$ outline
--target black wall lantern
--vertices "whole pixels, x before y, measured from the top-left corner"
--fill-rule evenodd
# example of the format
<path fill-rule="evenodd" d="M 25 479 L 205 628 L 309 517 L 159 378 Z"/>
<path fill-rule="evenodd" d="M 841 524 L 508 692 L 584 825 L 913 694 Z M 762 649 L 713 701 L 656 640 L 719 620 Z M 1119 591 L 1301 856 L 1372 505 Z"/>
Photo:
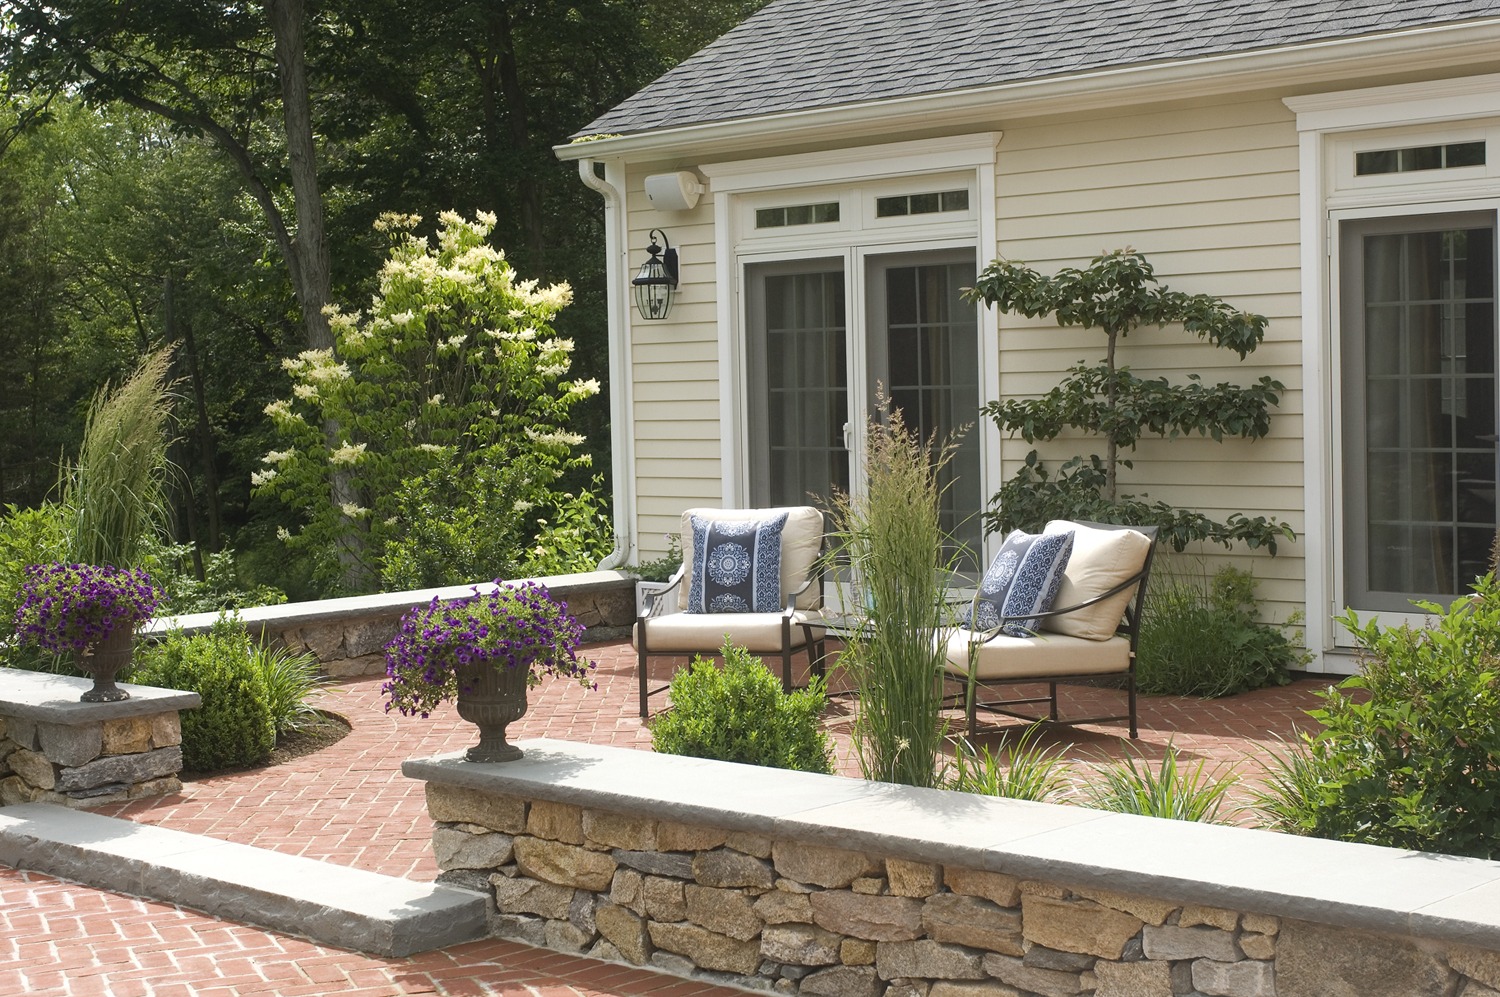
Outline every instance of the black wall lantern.
<path fill-rule="evenodd" d="M 632 280 L 637 308 L 642 318 L 648 320 L 665 319 L 669 313 L 674 292 L 678 285 L 678 253 L 670 245 L 664 233 L 658 229 L 654 229 L 649 233 L 650 243 L 647 248 L 648 258 L 642 266 L 637 276 Z M 657 241 L 667 245 L 664 250 Z"/>

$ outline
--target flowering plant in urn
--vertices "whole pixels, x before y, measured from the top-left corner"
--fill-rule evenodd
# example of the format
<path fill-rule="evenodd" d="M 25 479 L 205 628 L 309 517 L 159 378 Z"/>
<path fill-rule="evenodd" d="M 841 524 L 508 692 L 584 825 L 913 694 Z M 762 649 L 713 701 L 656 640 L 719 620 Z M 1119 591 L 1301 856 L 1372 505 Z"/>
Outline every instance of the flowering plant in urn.
<path fill-rule="evenodd" d="M 51 563 L 24 567 L 20 603 L 15 620 L 15 631 L 19 639 L 56 654 L 73 654 L 78 667 L 94 676 L 96 686 L 82 696 L 84 701 L 111 701 L 128 698 L 128 694 L 114 686 L 113 675 L 129 661 L 134 632 L 138 624 L 152 615 L 160 598 L 144 570 L 102 565 Z"/>
<path fill-rule="evenodd" d="M 461 717 L 480 726 L 481 742 L 466 754 L 471 761 L 500 761 L 520 756 L 520 750 L 504 742 L 504 727 L 526 713 L 525 691 L 546 676 L 563 676 L 594 689 L 593 665 L 576 653 L 584 627 L 542 585 L 531 581 L 512 586 L 497 580 L 493 591 L 445 602 L 435 597 L 428 606 L 414 608 L 403 617 L 396 637 L 385 645 L 388 681 L 381 688 L 387 699 L 386 709 L 424 717 L 444 701 L 455 700 Z"/>

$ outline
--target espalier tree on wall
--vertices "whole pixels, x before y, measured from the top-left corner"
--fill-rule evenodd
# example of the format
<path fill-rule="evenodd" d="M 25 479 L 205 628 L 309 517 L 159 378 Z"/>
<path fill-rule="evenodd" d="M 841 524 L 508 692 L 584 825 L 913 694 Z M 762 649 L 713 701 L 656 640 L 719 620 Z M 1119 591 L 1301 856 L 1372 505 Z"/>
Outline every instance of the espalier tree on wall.
<path fill-rule="evenodd" d="M 1066 268 L 1049 278 L 1018 262 L 996 259 L 980 275 L 967 297 L 1028 317 L 1055 314 L 1059 325 L 1101 329 L 1107 342 L 1103 361 L 1073 365 L 1060 384 L 1039 398 L 989 402 L 983 410 L 1000 429 L 1031 443 L 1053 441 L 1069 429 L 1101 437 L 1105 455 L 1074 456 L 1050 472 L 1035 449 L 994 497 L 986 518 L 987 530 L 1038 529 L 1049 519 L 1064 518 L 1160 526 L 1162 538 L 1180 552 L 1192 541 L 1210 540 L 1230 547 L 1236 542 L 1276 553 L 1278 539 L 1296 540 L 1294 531 L 1286 522 L 1235 512 L 1223 522 L 1158 501 L 1117 492 L 1117 469 L 1133 465 L 1121 452 L 1131 453 L 1144 433 L 1170 438 L 1196 433 L 1221 442 L 1226 435 L 1255 440 L 1270 432 L 1269 408 L 1277 404 L 1284 385 L 1266 375 L 1245 387 L 1224 383 L 1205 385 L 1197 374 L 1189 374 L 1187 383 L 1171 383 L 1164 377 L 1146 379 L 1117 364 L 1118 342 L 1139 326 L 1180 323 L 1185 331 L 1245 358 L 1262 341 L 1267 319 L 1237 310 L 1218 298 L 1172 291 L 1157 282 L 1152 265 L 1140 254 L 1127 248 L 1095 257 L 1086 269 Z"/>

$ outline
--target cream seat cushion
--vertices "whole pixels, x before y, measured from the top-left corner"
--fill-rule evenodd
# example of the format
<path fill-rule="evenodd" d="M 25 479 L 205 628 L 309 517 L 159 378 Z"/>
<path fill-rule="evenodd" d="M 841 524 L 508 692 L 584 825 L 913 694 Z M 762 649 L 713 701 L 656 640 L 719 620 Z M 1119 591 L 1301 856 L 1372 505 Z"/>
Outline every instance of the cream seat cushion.
<path fill-rule="evenodd" d="M 685 510 L 682 516 L 681 534 L 686 549 L 691 552 L 692 520 L 695 515 L 702 519 L 725 521 L 757 521 L 787 514 L 787 520 L 782 530 L 780 575 L 782 599 L 805 583 L 812 573 L 822 549 L 824 522 L 822 512 L 814 506 L 732 510 L 713 508 L 694 508 Z M 797 598 L 797 609 L 816 610 L 821 606 L 821 595 L 817 585 L 812 585 Z M 687 610 L 692 582 L 692 560 L 689 556 L 686 561 L 687 570 L 679 588 L 679 609 Z M 708 646 L 719 647 L 720 641 Z M 780 648 L 779 637 L 775 648 Z M 657 645 L 654 636 L 651 645 Z M 693 614 L 711 616 L 715 614 Z"/>
<path fill-rule="evenodd" d="M 1121 636 L 1098 640 L 1047 633 L 1036 636 L 1020 638 L 1001 634 L 980 645 L 976 665 L 976 675 L 981 681 L 1020 680 L 1045 677 L 1121 673 L 1128 671 L 1130 663 L 1130 646 L 1128 638 Z M 950 633 L 945 642 L 946 670 L 952 675 L 967 676 L 969 667 L 969 643 L 975 636 L 971 631 L 960 629 Z"/>
<path fill-rule="evenodd" d="M 648 619 L 650 652 L 707 652 L 722 646 L 727 638 L 755 653 L 778 653 L 783 650 L 781 625 L 782 613 L 754 613 L 703 614 L 681 612 Z M 808 629 L 798 624 L 821 619 L 817 613 L 798 611 L 793 614 L 789 647 L 799 648 L 808 641 Z M 820 639 L 825 635 L 822 627 L 813 627 L 812 640 Z M 633 646 L 639 648 L 639 622 L 632 633 Z"/>
<path fill-rule="evenodd" d="M 1058 609 L 1084 602 L 1123 582 L 1141 570 L 1153 541 L 1135 529 L 1103 530 L 1057 519 L 1046 524 L 1044 533 L 1074 532 L 1074 543 L 1053 608 Z M 1131 587 L 1084 610 L 1042 619 L 1042 630 L 1102 642 L 1114 636 L 1135 590 Z"/>

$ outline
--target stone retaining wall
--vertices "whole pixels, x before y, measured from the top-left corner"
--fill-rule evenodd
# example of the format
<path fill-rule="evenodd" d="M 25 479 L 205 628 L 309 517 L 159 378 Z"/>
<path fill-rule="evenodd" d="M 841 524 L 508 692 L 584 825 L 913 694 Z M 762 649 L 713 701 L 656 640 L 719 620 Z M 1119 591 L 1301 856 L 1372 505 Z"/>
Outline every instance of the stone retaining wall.
<path fill-rule="evenodd" d="M 1326 919 L 1287 915 L 1309 909 L 1304 897 L 1227 907 L 1202 900 L 1233 894 L 1223 882 L 1180 883 L 1173 889 L 1137 889 L 1128 854 L 1140 826 L 1121 831 L 1118 854 L 1080 856 L 1096 873 L 1070 877 L 1066 864 L 1051 863 L 1048 875 L 1002 850 L 951 844 L 953 795 L 827 778 L 830 798 L 793 821 L 762 792 L 779 775 L 805 780 L 805 775 L 584 746 L 555 750 L 563 742 L 530 742 L 527 753 L 545 752 L 535 786 L 499 774 L 507 765 L 473 765 L 446 758 L 407 763 L 407 774 L 426 779 L 436 856 L 445 880 L 483 890 L 493 901 L 492 933 L 547 947 L 757 990 L 822 997 L 1172 997 L 1177 994 L 1234 997 L 1500 997 L 1500 942 L 1494 905 L 1482 929 L 1469 918 L 1425 932 L 1380 932 L 1365 927 L 1410 921 L 1412 915 L 1351 908 L 1320 900 Z M 911 826 L 913 798 L 934 801 L 933 839 L 924 843 L 907 832 L 898 844 L 880 828 L 884 800 L 895 823 Z M 1345 845 L 1348 864 L 1322 870 L 1329 879 L 1361 883 L 1369 853 L 1413 854 Z M 1076 810 L 989 800 L 967 808 L 966 821 L 1003 819 L 1007 810 Z M 642 767 L 680 782 L 677 790 L 654 789 L 632 804 L 628 795 Z M 1500 880 L 1500 865 L 1459 859 L 1482 894 Z M 1188 825 L 1173 832 L 1237 832 L 1275 841 L 1271 833 Z M 870 828 L 853 828 L 834 811 L 853 805 Z M 1218 857 L 1226 866 L 1265 859 L 1230 849 Z M 570 779 L 617 788 L 579 793 L 565 788 Z M 684 808 L 682 782 L 711 799 Z M 869 789 L 863 801 L 837 799 L 850 785 Z M 831 821 L 816 832 L 817 813 L 826 809 Z"/>
<path fill-rule="evenodd" d="M 39 802 L 82 808 L 181 791 L 179 775 L 182 766 L 180 710 L 200 706 L 198 694 L 121 683 L 132 698 L 114 703 L 80 703 L 77 698 L 92 685 L 92 680 L 8 669 L 0 670 L 0 805 Z"/>
<path fill-rule="evenodd" d="M 335 677 L 385 673 L 384 646 L 395 634 L 400 619 L 410 608 L 427 605 L 435 597 L 446 600 L 471 595 L 475 586 L 467 585 L 250 608 L 237 613 L 250 632 L 299 653 L 307 650 L 316 656 L 324 673 Z M 586 640 L 612 639 L 627 633 L 635 618 L 634 577 L 613 570 L 531 579 L 546 585 L 553 596 L 565 602 L 587 630 Z M 189 632 L 206 630 L 218 618 L 215 612 L 152 620 L 145 632 L 160 632 L 177 627 Z M 493 590 L 493 582 L 477 586 L 481 592 Z"/>

